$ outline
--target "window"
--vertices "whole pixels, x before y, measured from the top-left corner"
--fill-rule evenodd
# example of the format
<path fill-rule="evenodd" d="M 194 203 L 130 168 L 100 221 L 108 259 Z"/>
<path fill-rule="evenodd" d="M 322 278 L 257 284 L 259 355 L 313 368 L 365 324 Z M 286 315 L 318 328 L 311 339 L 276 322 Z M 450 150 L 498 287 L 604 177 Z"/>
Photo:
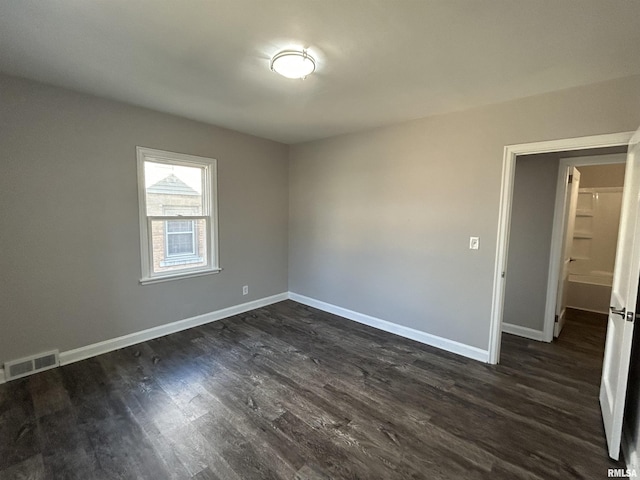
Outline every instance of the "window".
<path fill-rule="evenodd" d="M 193 220 L 167 220 L 164 225 L 165 239 L 164 237 L 165 253 L 165 260 L 161 261 L 161 266 L 168 266 L 194 264 L 204 261 L 200 255 L 202 250 L 197 232 L 196 222 Z M 163 215 L 167 216 L 171 215 L 180 217 L 197 215 L 198 211 L 197 207 L 170 205 L 162 205 Z"/>
<path fill-rule="evenodd" d="M 142 267 L 141 284 L 219 272 L 217 261 L 217 244 L 216 177 L 216 160 L 137 147 Z"/>
<path fill-rule="evenodd" d="M 165 222 L 165 227 L 166 235 L 165 239 L 166 249 L 166 257 L 196 256 L 197 248 L 195 234 L 195 222 L 192 220 L 171 220 Z"/>

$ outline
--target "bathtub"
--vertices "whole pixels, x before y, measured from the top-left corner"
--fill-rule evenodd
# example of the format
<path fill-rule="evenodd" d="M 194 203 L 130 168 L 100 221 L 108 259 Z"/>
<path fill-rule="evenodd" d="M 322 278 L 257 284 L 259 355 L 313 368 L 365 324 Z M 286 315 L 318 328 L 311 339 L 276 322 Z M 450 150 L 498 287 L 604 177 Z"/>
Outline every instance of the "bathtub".
<path fill-rule="evenodd" d="M 602 271 L 594 271 L 587 274 L 570 274 L 569 277 L 567 297 L 567 307 L 601 313 L 608 314 L 611 292 L 613 273 Z"/>

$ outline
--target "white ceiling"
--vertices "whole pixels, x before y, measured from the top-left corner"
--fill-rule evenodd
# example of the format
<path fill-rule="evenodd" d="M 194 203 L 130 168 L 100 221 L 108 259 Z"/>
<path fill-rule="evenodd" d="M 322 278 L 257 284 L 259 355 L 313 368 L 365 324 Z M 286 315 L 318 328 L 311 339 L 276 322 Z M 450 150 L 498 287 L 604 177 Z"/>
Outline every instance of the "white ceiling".
<path fill-rule="evenodd" d="M 640 0 L 144 0 L 0 0 L 0 71 L 191 118 L 286 143 L 295 143 L 407 120 L 640 73 Z M 317 72 L 303 81 L 286 79 L 268 70 L 270 57 L 281 49 L 297 45 L 307 47 L 317 60 Z"/>

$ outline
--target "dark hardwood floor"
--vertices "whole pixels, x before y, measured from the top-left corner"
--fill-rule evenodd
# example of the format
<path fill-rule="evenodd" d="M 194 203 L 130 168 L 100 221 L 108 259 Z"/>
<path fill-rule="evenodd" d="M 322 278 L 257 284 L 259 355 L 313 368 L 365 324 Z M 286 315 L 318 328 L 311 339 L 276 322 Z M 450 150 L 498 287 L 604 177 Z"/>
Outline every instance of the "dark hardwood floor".
<path fill-rule="evenodd" d="M 0 386 L 0 479 L 42 478 L 79 479 L 331 479 L 534 479 L 607 478 L 607 469 L 623 465 L 608 460 L 597 398 L 605 327 L 592 319 L 573 317 L 559 340 L 549 345 L 504 334 L 501 365 L 490 366 L 392 335 L 289 301 L 22 379 Z"/>

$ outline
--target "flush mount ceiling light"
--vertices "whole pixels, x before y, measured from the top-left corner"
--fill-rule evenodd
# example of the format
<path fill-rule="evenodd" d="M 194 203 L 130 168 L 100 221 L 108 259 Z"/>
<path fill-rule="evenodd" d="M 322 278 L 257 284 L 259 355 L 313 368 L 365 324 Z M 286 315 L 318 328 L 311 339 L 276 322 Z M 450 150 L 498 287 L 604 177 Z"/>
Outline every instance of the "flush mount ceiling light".
<path fill-rule="evenodd" d="M 308 54 L 306 50 L 299 51 L 293 50 L 285 50 L 278 53 L 272 58 L 270 66 L 271 70 L 287 78 L 295 79 L 304 78 L 314 72 L 316 67 L 315 60 Z"/>

